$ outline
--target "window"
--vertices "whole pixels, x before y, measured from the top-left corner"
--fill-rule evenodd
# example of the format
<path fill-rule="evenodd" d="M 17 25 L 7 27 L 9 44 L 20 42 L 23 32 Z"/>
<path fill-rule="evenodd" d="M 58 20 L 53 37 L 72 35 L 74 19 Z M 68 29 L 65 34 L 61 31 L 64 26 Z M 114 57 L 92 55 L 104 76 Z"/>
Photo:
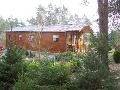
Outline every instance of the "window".
<path fill-rule="evenodd" d="M 90 34 L 91 33 L 85 33 L 84 40 L 85 44 L 89 44 Z"/>
<path fill-rule="evenodd" d="M 60 35 L 53 35 L 53 42 L 58 42 L 59 36 Z"/>
<path fill-rule="evenodd" d="M 12 35 L 9 35 L 9 40 L 12 41 L 13 41 L 13 39 Z"/>
<path fill-rule="evenodd" d="M 77 35 L 74 35 L 74 44 L 77 44 Z"/>
<path fill-rule="evenodd" d="M 19 41 L 22 40 L 22 35 L 19 35 L 18 39 Z"/>
<path fill-rule="evenodd" d="M 69 38 L 69 42 L 72 42 L 72 35 L 69 35 L 68 38 Z"/>
<path fill-rule="evenodd" d="M 9 35 L 9 38 L 10 44 L 13 44 L 13 36 L 11 35 Z"/>
<path fill-rule="evenodd" d="M 34 35 L 31 35 L 30 37 L 30 41 L 33 41 L 34 39 Z"/>
<path fill-rule="evenodd" d="M 82 41 L 82 36 L 80 36 L 80 41 Z"/>

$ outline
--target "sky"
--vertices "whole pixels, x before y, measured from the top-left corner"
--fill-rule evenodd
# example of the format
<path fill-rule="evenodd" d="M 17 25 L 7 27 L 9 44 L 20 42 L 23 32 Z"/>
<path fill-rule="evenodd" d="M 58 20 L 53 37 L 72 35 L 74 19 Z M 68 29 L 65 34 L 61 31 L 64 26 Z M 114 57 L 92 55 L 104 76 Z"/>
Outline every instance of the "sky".
<path fill-rule="evenodd" d="M 36 10 L 36 8 L 41 4 L 43 6 L 47 7 L 47 5 L 51 3 L 53 5 L 60 6 L 64 5 L 67 9 L 68 7 L 68 11 L 73 14 L 75 14 L 75 13 L 79 15 L 79 17 L 81 17 L 85 15 L 92 21 L 96 19 L 97 17 L 98 19 L 97 12 L 97 0 L 87 0 L 90 2 L 88 6 L 83 5 L 81 4 L 82 0 L 0 0 L 0 16 L 1 16 L 5 19 L 11 16 L 15 17 L 13 18 L 18 18 L 18 20 L 21 20 L 26 23 L 26 20 L 31 18 L 32 17 L 36 17 L 37 8 Z"/>

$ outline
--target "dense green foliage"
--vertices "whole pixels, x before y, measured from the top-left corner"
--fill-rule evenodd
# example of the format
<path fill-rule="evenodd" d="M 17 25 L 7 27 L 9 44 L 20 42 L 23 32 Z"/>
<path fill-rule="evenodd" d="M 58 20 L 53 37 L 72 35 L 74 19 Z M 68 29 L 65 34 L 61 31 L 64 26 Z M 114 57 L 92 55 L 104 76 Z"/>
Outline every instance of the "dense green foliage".
<path fill-rule="evenodd" d="M 23 49 L 21 48 L 19 48 L 15 46 L 10 46 L 12 47 L 8 47 L 7 50 L 7 51 L 4 57 L 3 56 L 3 61 L 0 61 L 0 90 L 9 90 L 15 83 L 18 79 L 18 75 L 22 73 L 24 70 L 25 72 L 26 65 L 24 61 L 23 60 Z"/>
<path fill-rule="evenodd" d="M 84 57 L 83 60 L 83 66 L 82 70 L 80 69 L 81 70 L 77 73 L 76 77 L 79 79 L 77 79 L 78 85 L 78 87 L 86 90 L 99 90 L 97 89 L 104 90 L 115 90 L 116 84 L 116 82 L 114 82 L 115 80 L 112 75 L 106 67 L 104 63 L 99 59 L 97 53 L 93 51 L 88 52 Z"/>
<path fill-rule="evenodd" d="M 111 46 L 116 47 L 120 45 L 120 30 L 119 29 L 115 29 L 115 31 L 111 31 L 111 33 L 109 35 L 109 42 Z"/>
<path fill-rule="evenodd" d="M 64 60 L 65 61 L 69 61 L 74 59 L 74 54 L 71 52 L 70 51 L 63 53 L 59 53 L 55 55 L 55 59 L 58 61 Z"/>
<path fill-rule="evenodd" d="M 72 73 L 71 69 L 73 65 L 73 63 L 69 62 L 58 62 L 54 63 L 52 59 L 51 61 L 42 61 L 30 62 L 28 66 L 28 70 L 25 74 L 23 79 L 26 79 L 22 82 L 25 83 L 21 85 L 23 85 L 22 88 L 23 86 L 22 90 L 26 90 L 28 89 L 28 87 L 32 88 L 33 90 L 48 90 L 48 89 L 51 90 L 58 90 L 62 88 L 62 90 L 66 89 L 70 87 L 71 87 L 72 82 L 71 81 L 70 77 Z M 21 90 L 20 88 L 21 78 L 16 84 L 14 88 L 14 90 Z M 26 80 L 28 80 L 29 78 L 31 82 L 34 86 L 29 86 L 28 85 L 26 89 L 23 88 L 26 87 L 25 82 L 26 84 Z M 20 87 L 19 88 L 19 89 L 16 88 Z M 33 89 L 33 87 L 35 88 Z"/>
<path fill-rule="evenodd" d="M 28 62 L 28 64 L 27 71 L 23 74 L 19 76 L 19 80 L 18 81 L 13 88 L 13 90 L 53 90 L 74 90 L 72 89 L 78 90 L 82 89 L 83 90 L 98 90 L 96 89 L 105 90 L 117 90 L 116 86 L 116 82 L 114 77 L 111 72 L 107 69 L 104 63 L 100 60 L 99 59 L 97 52 L 93 51 L 91 51 L 85 54 L 76 54 L 76 55 L 70 52 L 63 53 L 62 55 L 60 54 L 58 54 L 56 55 L 61 57 L 60 58 L 58 61 L 58 56 L 56 59 L 56 60 L 51 59 L 47 60 L 37 60 L 33 62 Z M 73 57 L 71 58 L 69 58 L 69 57 Z"/>
<path fill-rule="evenodd" d="M 116 63 L 120 63 L 120 51 L 115 51 L 113 54 L 113 58 Z"/>

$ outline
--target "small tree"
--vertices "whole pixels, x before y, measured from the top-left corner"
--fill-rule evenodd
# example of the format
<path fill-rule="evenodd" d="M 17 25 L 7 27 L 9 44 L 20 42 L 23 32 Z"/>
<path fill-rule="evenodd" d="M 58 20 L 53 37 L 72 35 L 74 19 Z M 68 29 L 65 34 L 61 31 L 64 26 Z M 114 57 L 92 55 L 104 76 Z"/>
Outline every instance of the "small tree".
<path fill-rule="evenodd" d="M 23 56 L 24 52 L 23 54 L 24 50 L 21 48 L 16 47 L 18 46 L 11 46 L 7 48 L 7 51 L 4 57 L 3 56 L 3 60 L 4 61 L 0 62 L 0 89 L 3 90 L 7 90 L 11 88 L 15 83 L 18 79 L 18 74 L 22 74 L 23 72 L 24 70 L 25 72 L 25 62 L 23 60 Z"/>

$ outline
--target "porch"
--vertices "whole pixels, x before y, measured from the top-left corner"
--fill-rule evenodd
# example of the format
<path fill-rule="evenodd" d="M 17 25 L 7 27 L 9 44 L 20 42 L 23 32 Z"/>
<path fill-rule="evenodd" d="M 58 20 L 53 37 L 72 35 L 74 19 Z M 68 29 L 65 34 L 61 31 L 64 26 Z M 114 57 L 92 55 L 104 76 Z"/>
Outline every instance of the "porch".
<path fill-rule="evenodd" d="M 81 31 L 82 32 L 76 31 L 67 31 L 66 34 L 66 51 L 79 52 L 86 52 L 90 50 L 91 46 L 89 42 L 89 39 L 90 33 L 85 33 Z"/>

